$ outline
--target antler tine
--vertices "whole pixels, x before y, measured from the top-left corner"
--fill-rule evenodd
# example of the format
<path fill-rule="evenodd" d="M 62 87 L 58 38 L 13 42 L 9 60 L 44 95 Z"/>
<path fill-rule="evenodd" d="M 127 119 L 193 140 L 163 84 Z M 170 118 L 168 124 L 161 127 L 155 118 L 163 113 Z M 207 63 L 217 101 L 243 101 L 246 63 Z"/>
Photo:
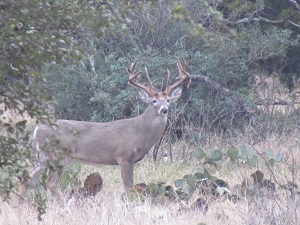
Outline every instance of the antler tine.
<path fill-rule="evenodd" d="M 188 67 L 186 62 L 183 58 L 182 62 L 183 60 L 183 66 L 182 64 L 179 59 L 178 61 L 177 59 L 177 64 L 179 69 L 180 67 L 179 74 L 180 72 L 180 77 L 185 77 L 185 81 L 189 80 L 188 81 L 187 88 L 189 88 L 191 84 L 191 79 L 188 71 Z"/>
<path fill-rule="evenodd" d="M 145 71 L 148 82 L 148 86 L 151 91 L 154 91 L 152 81 L 150 79 L 148 72 L 147 67 L 145 67 Z"/>
<path fill-rule="evenodd" d="M 170 76 L 170 72 L 168 68 L 167 70 L 167 78 L 166 85 L 169 85 L 171 74 Z"/>
<path fill-rule="evenodd" d="M 169 94 L 172 90 L 173 89 L 177 87 L 181 84 L 187 81 L 188 80 L 189 82 L 187 86 L 189 89 L 189 87 L 191 83 L 190 75 L 189 74 L 187 65 L 184 59 L 183 62 L 183 66 L 180 61 L 181 60 L 177 60 L 177 65 L 179 72 L 180 78 L 176 82 L 171 85 L 169 84 L 170 74 L 169 70 L 167 70 L 168 72 L 167 82 L 166 87 L 164 91 L 165 93 Z"/>
<path fill-rule="evenodd" d="M 145 91 L 152 96 L 154 96 L 155 92 L 152 87 L 152 83 L 149 76 L 147 69 L 145 67 L 146 73 L 146 74 L 148 82 L 148 86 L 146 86 L 138 82 L 137 81 L 136 79 L 139 74 L 141 74 L 141 71 L 137 70 L 135 70 L 136 62 L 134 62 L 133 64 L 132 62 L 130 69 L 126 68 L 129 78 L 129 83 Z"/>

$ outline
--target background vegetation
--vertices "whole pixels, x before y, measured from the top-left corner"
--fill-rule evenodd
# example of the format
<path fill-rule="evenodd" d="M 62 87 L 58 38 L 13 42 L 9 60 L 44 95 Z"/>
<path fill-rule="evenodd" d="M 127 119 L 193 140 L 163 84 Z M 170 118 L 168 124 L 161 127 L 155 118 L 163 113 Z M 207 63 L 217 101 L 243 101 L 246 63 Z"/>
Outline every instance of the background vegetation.
<path fill-rule="evenodd" d="M 289 104 L 285 102 L 272 102 L 268 99 L 259 99 L 254 89 L 268 77 L 278 78 L 292 94 L 299 80 L 297 50 L 299 53 L 299 27 L 292 25 L 300 20 L 298 14 L 287 2 L 279 1 L 280 9 L 276 4 L 276 18 L 273 11 L 269 12 L 273 5 L 269 2 L 217 1 L 184 1 L 180 2 L 168 1 L 137 3 L 130 2 L 131 9 L 118 15 L 124 23 L 122 28 L 106 33 L 102 36 L 90 37 L 86 45 L 87 57 L 78 62 L 61 65 L 49 65 L 46 70 L 47 84 L 54 96 L 56 112 L 60 118 L 99 121 L 103 122 L 135 116 L 140 113 L 140 104 L 136 100 L 133 89 L 128 87 L 125 68 L 133 61 L 138 60 L 140 68 L 146 65 L 159 90 L 163 83 L 163 78 L 166 74 L 166 68 L 170 68 L 173 75 L 176 75 L 175 58 L 183 58 L 187 60 L 193 79 L 193 85 L 185 94 L 178 105 L 179 109 L 188 103 L 190 109 L 184 111 L 184 115 L 177 115 L 176 129 L 182 129 L 183 125 L 188 125 L 197 128 L 203 128 L 213 132 L 232 132 L 243 129 L 245 125 L 257 123 L 262 124 L 265 118 L 262 111 L 255 107 L 258 104 Z M 224 95 L 224 89 L 229 90 L 232 95 Z M 214 82 L 209 84 L 204 78 Z M 294 22 L 288 23 L 292 17 Z M 262 133 L 269 132 L 263 129 Z"/>
<path fill-rule="evenodd" d="M 30 142 L 31 130 L 27 128 L 38 122 L 53 123 L 58 118 L 103 122 L 131 117 L 141 114 L 145 107 L 138 99 L 135 89 L 128 86 L 125 68 L 138 59 L 138 68 L 147 67 L 157 89 L 163 88 L 167 67 L 171 70 L 173 77 L 177 77 L 176 58 L 184 58 L 189 66 L 192 82 L 190 89 L 184 91 L 179 103 L 172 110 L 168 128 L 162 143 L 170 143 L 178 140 L 186 142 L 190 146 L 199 146 L 217 136 L 224 138 L 224 142 L 247 135 L 251 144 L 255 144 L 274 135 L 291 134 L 299 129 L 300 29 L 300 2 L 288 0 L 232 0 L 130 1 L 100 1 L 38 0 L 26 1 L 15 0 L 8 2 L 0 2 L 0 82 L 1 124 L 0 143 L 0 193 L 6 200 L 14 190 L 18 182 L 28 178 L 28 168 L 36 162 Z M 25 117 L 16 121 L 5 114 L 8 110 Z M 171 149 L 167 152 L 172 157 L 177 154 L 176 149 Z"/>

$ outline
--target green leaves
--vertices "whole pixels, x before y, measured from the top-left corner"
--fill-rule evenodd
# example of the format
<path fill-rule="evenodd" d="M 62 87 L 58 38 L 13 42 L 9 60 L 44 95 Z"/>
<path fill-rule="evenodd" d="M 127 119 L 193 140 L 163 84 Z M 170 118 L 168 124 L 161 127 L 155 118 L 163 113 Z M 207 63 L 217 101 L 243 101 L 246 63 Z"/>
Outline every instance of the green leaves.
<path fill-rule="evenodd" d="M 176 192 L 179 197 L 179 199 L 183 200 L 187 200 L 190 194 L 191 194 L 195 191 L 197 183 L 197 178 L 196 176 L 191 174 L 187 174 L 181 179 L 176 180 L 175 182 Z"/>
<path fill-rule="evenodd" d="M 202 148 L 198 148 L 194 151 L 194 155 L 198 160 L 202 160 L 200 159 L 205 158 L 206 162 L 210 164 L 214 164 L 216 162 L 221 160 L 223 156 L 221 151 L 220 150 L 216 150 L 210 151 L 206 153 Z"/>
<path fill-rule="evenodd" d="M 220 161 L 222 158 L 222 152 L 219 150 L 214 150 L 211 154 L 209 158 L 210 160 L 215 161 Z"/>
<path fill-rule="evenodd" d="M 248 147 L 250 146 L 241 145 L 240 147 L 239 145 L 239 158 L 244 159 L 251 159 L 255 156 L 254 155 L 252 148 Z"/>
<path fill-rule="evenodd" d="M 181 188 L 183 187 L 183 183 L 185 182 L 185 179 L 179 179 L 175 181 L 175 187 L 180 189 Z"/>
<path fill-rule="evenodd" d="M 232 161 L 234 161 L 238 159 L 239 153 L 238 149 L 236 147 L 232 146 L 227 150 L 227 154 Z"/>
<path fill-rule="evenodd" d="M 283 158 L 281 151 L 276 153 L 273 149 L 268 149 L 264 152 L 260 153 L 255 152 L 253 148 L 251 146 L 241 145 L 236 147 L 232 146 L 227 150 L 227 154 L 231 161 L 237 162 L 239 159 L 242 160 L 252 167 L 256 167 L 260 168 L 264 166 L 264 164 L 268 163 L 269 165 L 274 166 L 276 162 L 277 163 L 278 163 L 282 162 Z"/>
<path fill-rule="evenodd" d="M 67 171 L 65 171 L 59 182 L 62 189 L 64 189 L 69 185 L 76 185 L 80 184 L 80 182 L 78 178 L 78 174 L 79 174 L 81 170 L 82 164 L 76 163 L 71 163 L 68 167 Z"/>
<path fill-rule="evenodd" d="M 205 152 L 202 148 L 197 148 L 194 152 L 195 159 L 196 157 L 199 161 L 200 160 L 204 157 L 205 157 L 206 153 Z"/>
<path fill-rule="evenodd" d="M 104 24 L 109 15 L 103 15 L 102 8 L 95 3 L 64 0 L 33 0 L 29 1 L 7 1 L 1 2 L 0 13 L 1 24 L 0 29 L 1 50 L 0 67 L 0 161 L 1 170 L 0 181 L 0 195 L 7 199 L 19 180 L 25 180 L 30 166 L 36 163 L 36 159 L 30 142 L 32 135 L 31 127 L 38 121 L 51 124 L 53 121 L 48 109 L 49 103 L 52 99 L 48 89 L 50 84 L 45 81 L 43 69 L 46 63 L 53 64 L 59 63 L 63 65 L 79 57 L 83 53 L 81 41 L 90 34 L 88 30 L 100 19 Z M 42 197 L 40 192 L 36 192 L 37 196 L 38 212 L 43 213 L 45 208 L 45 201 Z M 44 172 L 41 182 L 45 183 L 48 175 Z M 2 117 L 2 113 L 10 115 L 6 118 Z M 55 81 L 61 82 L 61 77 Z"/>
<path fill-rule="evenodd" d="M 276 163 L 280 163 L 283 159 L 281 152 L 279 152 L 275 153 L 273 149 L 269 149 L 264 153 L 260 154 L 254 151 L 254 149 L 250 146 L 244 145 L 243 145 L 236 146 L 232 146 L 227 149 L 227 155 L 230 160 L 230 161 L 239 163 L 239 161 L 247 164 L 252 167 L 256 167 L 261 168 L 266 163 L 270 163 L 268 164 L 272 166 Z M 211 165 L 216 165 L 216 162 L 221 161 L 223 158 L 223 153 L 219 150 L 207 151 L 207 153 L 204 149 L 200 148 L 197 148 L 194 152 L 194 157 L 199 160 L 205 159 L 204 163 L 213 164 Z M 200 174 L 195 174 L 197 175 L 199 179 Z"/>
<path fill-rule="evenodd" d="M 282 154 L 283 153 L 279 152 L 275 154 L 274 150 L 272 149 L 268 149 L 266 152 L 266 157 L 268 161 L 272 167 L 275 163 L 279 163 L 282 162 L 283 158 Z"/>

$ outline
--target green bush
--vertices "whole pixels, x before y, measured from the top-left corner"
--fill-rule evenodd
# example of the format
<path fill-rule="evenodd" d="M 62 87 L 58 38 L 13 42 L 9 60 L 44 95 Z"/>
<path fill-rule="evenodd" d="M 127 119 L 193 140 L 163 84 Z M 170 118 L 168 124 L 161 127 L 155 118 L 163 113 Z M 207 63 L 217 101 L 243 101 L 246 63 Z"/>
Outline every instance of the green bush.
<path fill-rule="evenodd" d="M 144 66 L 147 66 L 150 76 L 159 91 L 163 86 L 163 79 L 166 74 L 166 68 L 170 69 L 172 75 L 177 76 L 176 58 L 186 58 L 192 77 L 192 84 L 190 89 L 184 91 L 177 105 L 173 110 L 171 133 L 174 137 L 185 132 L 182 127 L 188 126 L 197 128 L 201 127 L 210 132 L 233 133 L 243 132 L 244 127 L 252 123 L 253 119 L 241 106 L 241 102 L 223 94 L 220 90 L 213 88 L 206 83 L 197 79 L 197 75 L 203 75 L 240 97 L 239 99 L 252 108 L 257 114 L 255 120 L 259 123 L 263 123 L 264 112 L 257 110 L 252 91 L 256 74 L 272 67 L 272 75 L 280 74 L 283 79 L 288 78 L 282 72 L 282 67 L 274 65 L 289 59 L 294 54 L 287 54 L 292 48 L 297 46 L 298 39 L 292 31 L 278 27 L 247 23 L 225 28 L 217 24 L 221 14 L 231 13 L 231 20 L 237 19 L 252 15 L 253 11 L 265 6 L 252 3 L 247 8 L 241 1 L 228 1 L 228 7 L 213 9 L 203 2 L 203 5 L 190 1 L 183 4 L 185 10 L 175 7 L 171 2 L 144 4 L 137 4 L 137 8 L 143 10 L 144 14 L 136 14 L 130 11 L 126 14 L 121 14 L 127 21 L 122 29 L 117 29 L 100 37 L 94 36 L 87 38 L 89 44 L 87 57 L 78 63 L 72 63 L 62 66 L 49 66 L 47 70 L 47 82 L 55 100 L 55 107 L 59 118 L 98 121 L 103 122 L 131 117 L 141 114 L 146 106 L 137 99 L 137 90 L 127 85 L 128 78 L 125 69 L 132 62 L 138 60 L 138 68 L 143 71 Z M 218 20 L 201 17 L 212 11 Z M 203 28 L 194 23 L 196 20 L 209 23 Z M 208 35 L 205 39 L 201 32 L 205 29 Z M 289 64 L 289 71 L 295 71 L 295 67 Z M 239 15 L 233 10 L 240 7 Z M 197 36 L 191 31 L 196 31 L 201 33 Z M 183 17 L 179 16 L 179 12 L 184 13 Z M 146 80 L 141 75 L 143 83 Z"/>

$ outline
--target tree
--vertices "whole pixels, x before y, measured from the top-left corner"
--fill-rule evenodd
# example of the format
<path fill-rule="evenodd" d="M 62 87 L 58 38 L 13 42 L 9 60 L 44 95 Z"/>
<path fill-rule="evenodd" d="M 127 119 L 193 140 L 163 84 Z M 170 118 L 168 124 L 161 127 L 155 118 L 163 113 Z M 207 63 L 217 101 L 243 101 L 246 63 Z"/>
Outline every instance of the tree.
<path fill-rule="evenodd" d="M 58 63 L 63 64 L 69 63 L 73 59 L 77 59 L 83 55 L 84 51 L 82 45 L 85 35 L 97 32 L 99 35 L 107 29 L 111 22 L 111 15 L 104 13 L 106 9 L 104 5 L 100 2 L 62 0 L 35 0 L 29 1 L 14 0 L 10 1 L 5 1 L 0 3 L 0 97 L 1 114 L 10 109 L 17 114 L 24 116 L 22 120 L 16 123 L 13 119 L 0 117 L 0 166 L 1 170 L 0 181 L 0 194 L 5 199 L 9 198 L 11 193 L 15 191 L 15 186 L 17 181 L 21 181 L 28 178 L 29 174 L 28 169 L 35 163 L 34 159 L 34 155 L 31 150 L 30 137 L 27 124 L 27 118 L 34 118 L 37 122 L 41 121 L 52 124 L 51 117 L 47 110 L 47 105 L 51 99 L 51 95 L 47 91 L 46 85 L 42 71 L 43 66 L 47 63 L 54 64 Z M 39 207 L 40 212 L 43 212 L 43 207 Z"/>

